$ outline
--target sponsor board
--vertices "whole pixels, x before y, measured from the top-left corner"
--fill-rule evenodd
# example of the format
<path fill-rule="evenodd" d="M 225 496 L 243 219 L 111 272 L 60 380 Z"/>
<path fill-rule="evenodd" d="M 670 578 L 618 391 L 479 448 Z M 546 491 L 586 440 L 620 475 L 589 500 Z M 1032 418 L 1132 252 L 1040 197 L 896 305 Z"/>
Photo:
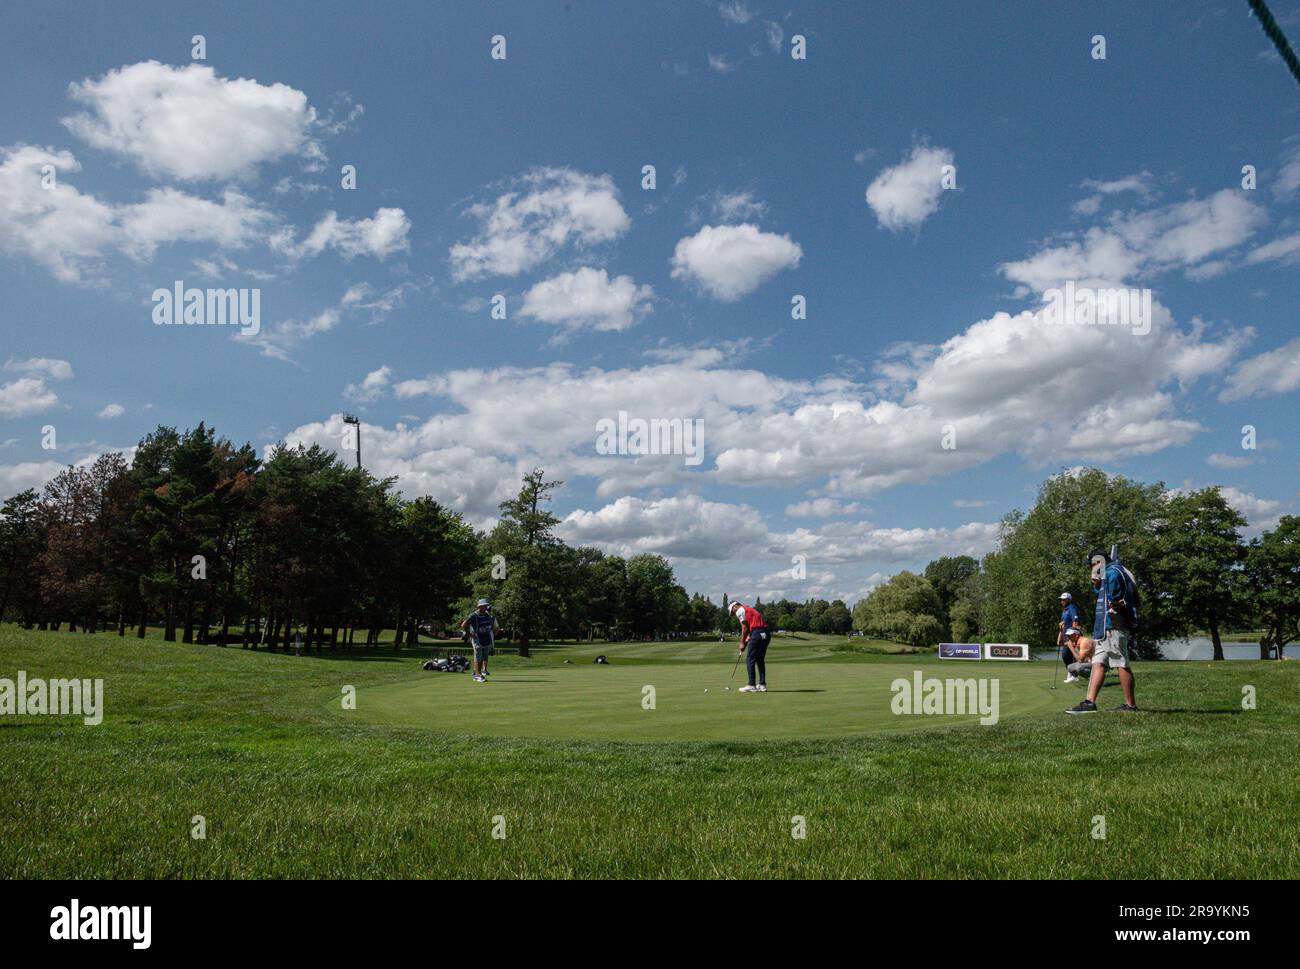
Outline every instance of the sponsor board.
<path fill-rule="evenodd" d="M 940 643 L 939 648 L 939 659 L 980 660 L 982 655 L 981 645 L 977 643 Z"/>
<path fill-rule="evenodd" d="M 988 660 L 1019 660 L 1026 661 L 1031 658 L 1028 644 L 987 643 L 984 647 L 984 658 Z"/>

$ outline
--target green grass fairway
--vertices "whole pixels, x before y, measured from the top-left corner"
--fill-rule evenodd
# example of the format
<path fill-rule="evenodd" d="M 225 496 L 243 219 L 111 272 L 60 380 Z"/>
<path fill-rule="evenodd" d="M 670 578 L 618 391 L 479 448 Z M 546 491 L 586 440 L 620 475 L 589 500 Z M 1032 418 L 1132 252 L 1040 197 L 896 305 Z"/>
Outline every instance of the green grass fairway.
<path fill-rule="evenodd" d="M 1139 713 L 1070 718 L 1059 712 L 1081 695 L 1075 684 L 1048 690 L 1049 663 L 954 664 L 923 655 L 896 656 L 844 651 L 840 639 L 779 637 L 772 648 L 769 680 L 776 689 L 825 689 L 825 693 L 714 694 L 728 679 L 733 642 L 544 647 L 533 659 L 499 656 L 490 683 L 417 669 L 422 652 L 288 655 L 96 635 L 30 632 L 0 624 L 0 677 L 103 677 L 106 711 L 99 727 L 71 718 L 0 716 L 0 877 L 161 878 L 447 877 L 1300 878 L 1300 771 L 1300 662 L 1145 663 L 1137 666 Z M 918 669 L 932 676 L 997 675 L 1007 683 L 997 726 L 887 715 L 890 681 Z M 356 687 L 359 710 L 334 710 L 343 686 Z M 657 710 L 641 710 L 641 686 L 657 684 Z M 1254 687 L 1258 709 L 1242 710 L 1242 687 Z M 196 815 L 206 819 L 206 839 L 190 837 Z M 791 837 L 794 816 L 805 818 L 807 838 Z M 1106 817 L 1106 839 L 1091 837 L 1097 815 Z M 1120 702 L 1112 685 L 1102 693 L 1102 709 Z M 497 817 L 504 819 L 506 838 L 491 837 Z M 603 669 L 590 663 L 602 651 L 614 661 Z M 734 740 L 757 733 L 798 739 Z M 897 729 L 905 718 L 925 729 Z"/>
<path fill-rule="evenodd" d="M 750 741 L 844 737 L 884 731 L 973 724 L 980 730 L 978 714 L 962 716 L 895 715 L 891 710 L 891 683 L 900 676 L 911 681 L 912 669 L 923 669 L 926 677 L 988 677 L 998 679 L 999 718 L 1059 711 L 1061 691 L 1051 692 L 1042 666 L 1024 663 L 978 664 L 785 662 L 769 667 L 769 693 L 760 695 L 737 693 L 746 682 L 743 666 L 731 681 L 731 663 L 623 664 L 617 647 L 608 647 L 611 665 L 576 665 L 523 670 L 509 666 L 479 685 L 467 675 L 418 672 L 408 680 L 359 692 L 355 711 L 344 711 L 338 699 L 330 705 L 344 716 L 365 721 L 487 736 L 606 741 Z M 654 687 L 654 710 L 643 707 L 643 689 Z"/>

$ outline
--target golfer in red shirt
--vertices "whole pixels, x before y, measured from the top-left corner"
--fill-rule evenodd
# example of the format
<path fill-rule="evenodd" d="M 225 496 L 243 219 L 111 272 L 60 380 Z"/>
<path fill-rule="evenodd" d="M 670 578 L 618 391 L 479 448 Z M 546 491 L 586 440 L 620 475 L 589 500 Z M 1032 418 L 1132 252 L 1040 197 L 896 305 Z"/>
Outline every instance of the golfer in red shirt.
<path fill-rule="evenodd" d="M 739 602 L 735 602 L 730 605 L 731 614 L 741 623 L 741 631 L 739 652 L 747 653 L 746 664 L 749 685 L 740 688 L 739 692 L 754 693 L 768 692 L 765 682 L 765 657 L 771 636 L 762 616 L 758 611 Z"/>

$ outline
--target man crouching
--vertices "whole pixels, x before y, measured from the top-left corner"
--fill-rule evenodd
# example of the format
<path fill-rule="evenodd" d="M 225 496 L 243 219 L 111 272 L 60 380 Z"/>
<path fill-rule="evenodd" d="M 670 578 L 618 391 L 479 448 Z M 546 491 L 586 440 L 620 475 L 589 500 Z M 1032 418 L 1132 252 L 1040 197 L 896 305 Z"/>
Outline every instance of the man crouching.
<path fill-rule="evenodd" d="M 1065 632 L 1065 644 L 1064 649 L 1071 659 L 1067 666 L 1067 674 L 1066 683 L 1074 682 L 1080 679 L 1089 677 L 1095 650 L 1095 640 L 1088 636 L 1084 636 L 1078 628 L 1071 628 Z"/>

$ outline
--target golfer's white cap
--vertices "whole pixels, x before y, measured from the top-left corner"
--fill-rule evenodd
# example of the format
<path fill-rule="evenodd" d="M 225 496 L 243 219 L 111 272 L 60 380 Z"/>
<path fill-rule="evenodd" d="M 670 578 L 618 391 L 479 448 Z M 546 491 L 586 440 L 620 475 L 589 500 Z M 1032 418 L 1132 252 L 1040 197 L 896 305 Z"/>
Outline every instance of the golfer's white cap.
<path fill-rule="evenodd" d="M 734 614 L 739 611 L 743 611 L 744 607 L 743 604 L 737 601 L 732 603 L 730 607 L 730 611 Z"/>
<path fill-rule="evenodd" d="M 485 598 L 482 598 L 478 600 L 476 607 L 481 607 L 490 606 L 489 600 Z"/>
<path fill-rule="evenodd" d="M 1067 592 L 1063 592 L 1060 596 L 1060 600 L 1066 601 L 1070 601 L 1072 598 L 1071 594 Z"/>
<path fill-rule="evenodd" d="M 1080 636 L 1080 630 L 1072 627 L 1066 631 L 1067 636 Z"/>

